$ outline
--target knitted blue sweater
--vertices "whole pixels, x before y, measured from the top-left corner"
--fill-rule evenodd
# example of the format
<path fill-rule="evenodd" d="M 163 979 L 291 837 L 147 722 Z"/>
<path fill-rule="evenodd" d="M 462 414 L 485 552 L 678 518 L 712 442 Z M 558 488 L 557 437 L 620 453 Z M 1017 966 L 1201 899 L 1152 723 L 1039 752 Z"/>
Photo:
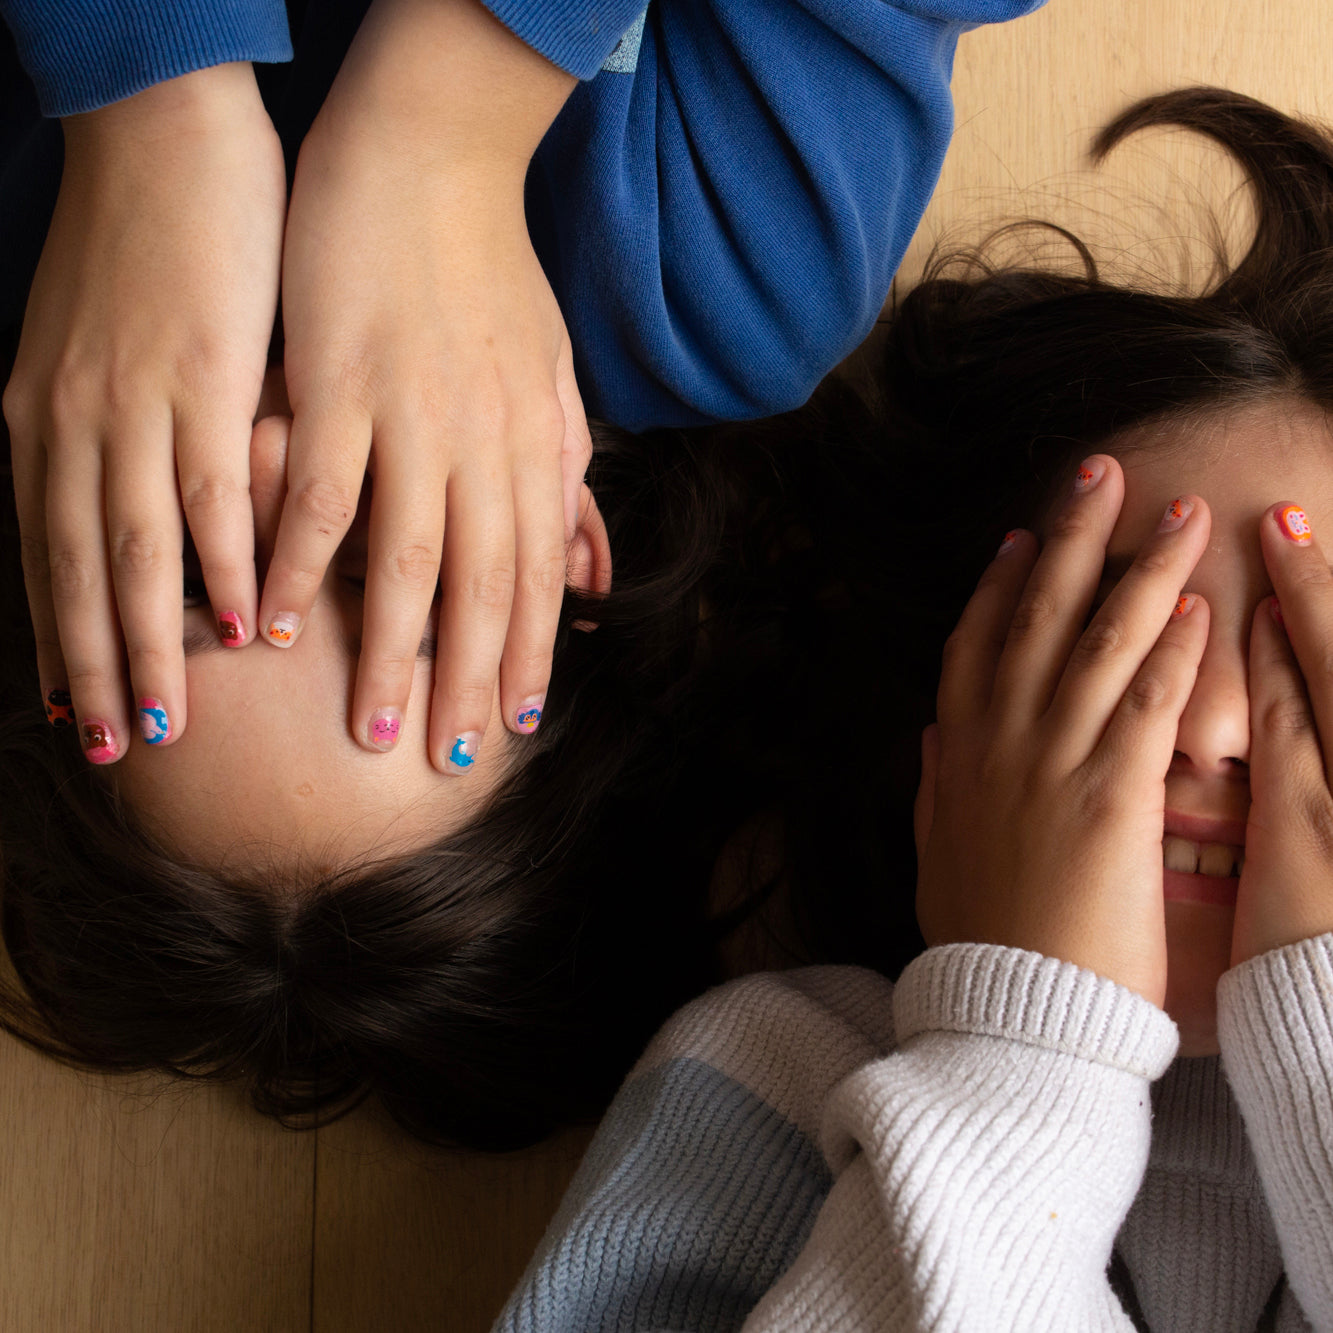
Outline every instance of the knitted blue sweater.
<path fill-rule="evenodd" d="M 970 26 L 1026 14 L 1042 0 L 654 0 L 644 13 L 643 0 L 485 0 L 496 16 L 543 55 L 583 80 L 539 148 L 529 176 L 528 215 L 533 241 L 568 323 L 588 413 L 634 429 L 768 415 L 803 403 L 821 377 L 868 334 L 939 173 L 953 125 L 949 81 L 957 37 Z M 189 70 L 229 60 L 285 61 L 293 54 L 281 0 L 0 0 L 46 115 L 65 115 L 97 107 Z M 307 25 L 336 0 L 309 0 Z"/>

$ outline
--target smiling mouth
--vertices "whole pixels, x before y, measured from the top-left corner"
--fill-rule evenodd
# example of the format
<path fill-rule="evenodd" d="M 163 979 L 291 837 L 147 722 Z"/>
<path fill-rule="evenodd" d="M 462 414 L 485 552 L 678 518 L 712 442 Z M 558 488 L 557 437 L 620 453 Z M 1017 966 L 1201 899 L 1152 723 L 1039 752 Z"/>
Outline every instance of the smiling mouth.
<path fill-rule="evenodd" d="M 1175 835 L 1166 835 L 1162 840 L 1164 869 L 1184 874 L 1196 874 L 1213 878 L 1238 877 L 1244 867 L 1244 846 L 1220 843 L 1200 843 Z"/>

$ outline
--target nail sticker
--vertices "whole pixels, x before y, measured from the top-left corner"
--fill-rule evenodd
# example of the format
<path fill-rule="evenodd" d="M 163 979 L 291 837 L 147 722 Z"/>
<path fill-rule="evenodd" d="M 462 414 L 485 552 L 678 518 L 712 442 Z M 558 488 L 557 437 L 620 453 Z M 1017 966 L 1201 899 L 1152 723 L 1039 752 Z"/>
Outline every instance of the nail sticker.
<path fill-rule="evenodd" d="M 1181 498 L 1177 498 L 1168 505 L 1164 515 L 1159 524 L 1158 532 L 1162 533 L 1179 529 L 1193 511 L 1193 504 Z"/>
<path fill-rule="evenodd" d="M 292 613 L 280 613 L 270 620 L 266 633 L 270 641 L 280 646 L 285 646 L 292 641 L 300 625 L 300 617 Z"/>
<path fill-rule="evenodd" d="M 69 691 L 62 688 L 53 688 L 47 692 L 44 703 L 45 714 L 49 723 L 57 729 L 72 725 L 76 720 Z"/>
<path fill-rule="evenodd" d="M 401 719 L 396 709 L 378 709 L 372 715 L 369 728 L 370 743 L 381 750 L 388 750 L 395 745 L 399 737 L 401 726 Z"/>
<path fill-rule="evenodd" d="M 1310 543 L 1313 536 L 1311 525 L 1304 511 L 1297 506 L 1291 505 L 1283 508 L 1278 515 L 1279 524 L 1290 539 L 1300 544 Z"/>
<path fill-rule="evenodd" d="M 542 708 L 540 704 L 525 704 L 519 708 L 516 717 L 516 724 L 517 730 L 523 733 L 533 733 L 537 728 L 542 716 Z"/>
<path fill-rule="evenodd" d="M 106 763 L 115 759 L 120 751 L 113 734 L 105 724 L 97 721 L 85 721 L 82 726 L 81 739 L 85 756 L 93 763 Z"/>
<path fill-rule="evenodd" d="M 158 699 L 146 696 L 138 701 L 138 712 L 140 725 L 144 740 L 151 745 L 161 744 L 171 736 L 170 724 L 164 707 Z"/>
<path fill-rule="evenodd" d="M 236 612 L 230 611 L 221 614 L 218 619 L 219 632 L 224 643 L 233 646 L 239 646 L 245 643 L 246 637 L 243 623 Z"/>
<path fill-rule="evenodd" d="M 1181 594 L 1172 612 L 1172 618 L 1178 618 L 1188 614 L 1195 604 L 1197 600 L 1197 596 L 1190 594 Z"/>
<path fill-rule="evenodd" d="M 1009 552 L 1015 546 L 1019 534 L 1017 530 L 1012 530 L 1006 533 L 996 553 L 997 558 Z"/>
<path fill-rule="evenodd" d="M 1100 461 L 1085 460 L 1079 467 L 1075 476 L 1073 488 L 1076 493 L 1082 493 L 1094 487 L 1100 480 L 1105 471 L 1105 464 Z"/>
<path fill-rule="evenodd" d="M 473 766 L 480 739 L 478 733 L 466 733 L 457 737 L 449 754 L 447 762 L 461 771 L 465 771 Z"/>

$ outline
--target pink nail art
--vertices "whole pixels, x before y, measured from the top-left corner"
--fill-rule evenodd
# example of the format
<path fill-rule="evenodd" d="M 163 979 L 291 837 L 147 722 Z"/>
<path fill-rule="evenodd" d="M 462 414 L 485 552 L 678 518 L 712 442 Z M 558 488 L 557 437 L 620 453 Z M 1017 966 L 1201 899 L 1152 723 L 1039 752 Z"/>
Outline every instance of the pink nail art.
<path fill-rule="evenodd" d="M 521 703 L 516 712 L 515 722 L 517 731 L 522 734 L 530 734 L 537 729 L 541 719 L 544 701 L 544 696 L 536 696 Z"/>
<path fill-rule="evenodd" d="M 230 610 L 221 614 L 218 618 L 219 634 L 224 643 L 230 647 L 238 647 L 244 644 L 247 638 L 243 623 L 238 613 Z"/>
<path fill-rule="evenodd" d="M 370 744 L 378 749 L 385 751 L 392 749 L 397 742 L 401 731 L 401 716 L 396 708 L 381 708 L 372 713 L 368 729 Z"/>
<path fill-rule="evenodd" d="M 86 758 L 92 763 L 101 764 L 111 762 L 119 755 L 119 746 L 113 732 L 105 723 L 95 720 L 87 720 L 82 723 L 80 732 L 82 745 Z"/>
<path fill-rule="evenodd" d="M 1304 511 L 1299 506 L 1289 505 L 1281 509 L 1277 515 L 1279 527 L 1290 540 L 1299 544 L 1308 544 L 1313 538 L 1312 528 Z"/>

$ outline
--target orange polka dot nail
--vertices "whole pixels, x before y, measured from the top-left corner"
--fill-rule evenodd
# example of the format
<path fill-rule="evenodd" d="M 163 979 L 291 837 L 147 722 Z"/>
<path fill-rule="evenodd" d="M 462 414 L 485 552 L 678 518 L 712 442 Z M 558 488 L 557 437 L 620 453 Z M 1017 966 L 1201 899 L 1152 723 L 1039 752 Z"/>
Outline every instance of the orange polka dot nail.
<path fill-rule="evenodd" d="M 1286 537 L 1299 544 L 1308 544 L 1313 538 L 1312 528 L 1303 509 L 1294 505 L 1283 506 L 1277 515 L 1278 525 Z"/>
<path fill-rule="evenodd" d="M 55 729 L 74 725 L 75 717 L 70 694 L 65 688 L 54 688 L 47 691 L 44 702 L 45 713 L 48 721 Z"/>
<path fill-rule="evenodd" d="M 300 627 L 300 617 L 293 613 L 281 613 L 271 618 L 266 629 L 266 636 L 269 642 L 281 647 L 289 646 L 293 642 Z"/>

